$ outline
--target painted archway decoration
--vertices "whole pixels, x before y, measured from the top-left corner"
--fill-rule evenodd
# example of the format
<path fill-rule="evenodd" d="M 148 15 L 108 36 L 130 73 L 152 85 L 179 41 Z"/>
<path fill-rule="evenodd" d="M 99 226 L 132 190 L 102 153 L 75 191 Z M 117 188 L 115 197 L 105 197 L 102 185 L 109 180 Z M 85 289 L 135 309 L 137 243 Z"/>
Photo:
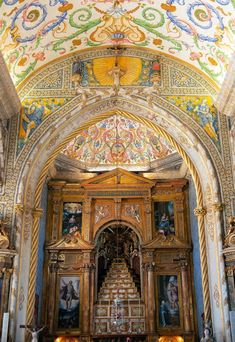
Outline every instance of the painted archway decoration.
<path fill-rule="evenodd" d="M 41 190 L 49 167 L 58 153 L 78 132 L 77 127 L 84 129 L 90 125 L 109 116 L 114 115 L 117 111 L 121 114 L 143 123 L 164 134 L 173 146 L 187 159 L 191 172 L 195 169 L 194 177 L 195 183 L 199 185 L 198 189 L 198 204 L 204 204 L 203 193 L 200 189 L 208 185 L 208 180 L 213 190 L 213 200 L 217 202 L 221 199 L 217 198 L 219 185 L 215 181 L 215 176 L 212 165 L 209 167 L 210 163 L 203 148 L 199 143 L 196 147 L 193 141 L 193 136 L 187 132 L 182 137 L 182 132 L 180 133 L 181 139 L 178 135 L 181 130 L 181 125 L 165 112 L 160 113 L 164 118 L 157 116 L 153 119 L 153 111 L 151 109 L 145 120 L 143 116 L 147 114 L 143 110 L 140 118 L 133 114 L 117 110 L 96 116 L 89 111 L 89 115 L 78 115 L 78 112 L 71 117 L 71 112 L 66 122 L 61 123 L 59 129 L 67 127 L 60 136 L 58 136 L 58 126 L 55 130 L 50 139 L 45 135 L 42 140 L 39 148 L 40 152 L 37 147 L 30 156 L 30 170 L 26 170 L 28 175 L 24 188 L 29 190 L 24 193 L 24 200 L 19 192 L 18 200 L 21 198 L 22 203 L 34 203 L 35 208 L 34 210 L 33 228 L 30 233 L 32 240 L 30 246 L 28 241 L 21 242 L 31 248 L 32 252 L 31 260 L 30 273 L 30 279 L 29 288 L 26 290 L 28 299 L 28 306 L 27 317 L 29 321 L 33 314 L 34 289 L 35 285 L 35 263 L 37 259 L 36 249 L 38 236 L 38 224 L 39 220 L 38 215 L 39 210 L 37 209 L 40 203 Z M 198 172 L 204 174 L 199 177 L 194 165 L 187 154 L 172 136 L 175 136 L 181 143 L 196 163 L 195 152 L 197 156 L 200 149 L 200 159 L 198 167 Z M 204 220 L 204 216 L 206 213 L 202 206 L 198 208 L 197 213 L 199 216 L 199 230 L 205 235 Z M 204 284 L 208 284 L 207 275 L 207 260 L 206 251 L 201 260 L 204 262 Z M 224 286 L 218 278 L 216 282 L 215 286 L 221 288 L 221 301 L 226 292 Z M 209 289 L 204 287 L 204 294 L 207 293 L 206 298 L 204 302 L 210 312 Z M 222 248 L 221 242 L 217 235 L 211 245 L 217 244 Z M 221 269 L 220 274 L 224 270 L 218 255 L 214 257 L 220 265 Z M 199 240 L 205 245 L 200 249 L 205 251 L 206 241 L 205 237 Z M 227 319 L 226 306 L 224 309 L 223 323 Z M 222 230 L 217 221 L 216 225 L 217 229 Z M 135 109 L 132 103 L 132 110 L 136 111 L 137 105 Z M 104 105 L 98 109 L 104 111 Z M 20 262 L 29 263 L 25 259 Z M 213 306 L 213 311 L 219 310 Z M 24 311 L 26 314 L 26 306 L 24 306 Z M 156 123 L 151 123 L 150 118 Z M 59 137 L 53 142 L 54 137 Z M 155 126 L 157 122 L 161 126 Z M 214 247 L 210 250 L 215 251 Z M 206 173 L 209 178 L 205 177 Z M 128 106 L 130 110 L 130 102 Z M 228 330 L 225 334 L 229 334 Z M 70 132 L 68 135 L 68 128 Z"/>
<path fill-rule="evenodd" d="M 155 77 L 157 77 L 157 90 L 149 101 L 159 101 L 159 95 L 167 108 L 172 111 L 181 111 L 197 124 L 196 131 L 203 130 L 221 154 L 221 137 L 219 117 L 216 109 L 213 104 L 213 98 L 216 90 L 198 74 L 177 61 L 153 54 L 141 51 L 135 53 L 131 50 L 126 50 L 124 56 L 119 57 L 119 62 L 124 71 L 120 81 L 123 88 L 120 95 L 132 97 L 139 99 L 146 99 L 146 94 L 141 90 L 147 87 L 153 88 Z M 101 57 L 97 58 L 93 52 L 69 57 L 62 62 L 56 62 L 37 73 L 30 82 L 30 88 L 27 84 L 19 91 L 23 106 L 21 112 L 18 132 L 17 153 L 18 155 L 32 135 L 44 121 L 48 120 L 52 114 L 65 106 L 71 106 L 77 94 L 72 79 L 72 71 L 75 63 L 80 75 L 82 87 L 90 95 L 87 97 L 108 98 L 113 94 L 109 91 L 113 81 L 109 74 L 113 67 L 114 59 L 112 51 L 100 50 Z"/>

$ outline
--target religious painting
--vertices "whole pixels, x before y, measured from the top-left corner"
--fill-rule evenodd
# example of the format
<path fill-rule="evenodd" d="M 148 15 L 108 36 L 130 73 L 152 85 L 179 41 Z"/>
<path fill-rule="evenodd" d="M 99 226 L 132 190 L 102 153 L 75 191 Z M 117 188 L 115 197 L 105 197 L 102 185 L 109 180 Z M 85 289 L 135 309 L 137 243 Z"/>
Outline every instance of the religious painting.
<path fill-rule="evenodd" d="M 70 203 L 64 203 L 63 210 L 63 214 L 62 231 L 62 235 L 72 234 L 76 232 L 81 233 L 82 223 L 82 204 L 81 202 L 77 203 L 73 203 L 69 202 Z"/>
<path fill-rule="evenodd" d="M 154 202 L 154 221 L 155 229 L 160 233 L 165 234 L 163 235 L 175 234 L 174 210 L 174 202 L 172 201 L 165 201 L 163 202 Z"/>
<path fill-rule="evenodd" d="M 80 278 L 77 276 L 61 276 L 59 284 L 60 284 L 59 293 L 59 297 L 58 320 L 58 329 L 78 329 L 80 324 L 79 312 L 80 310 Z"/>
<path fill-rule="evenodd" d="M 159 275 L 157 278 L 157 292 L 159 325 L 162 328 L 175 327 L 180 326 L 180 315 L 179 302 L 178 275 Z"/>

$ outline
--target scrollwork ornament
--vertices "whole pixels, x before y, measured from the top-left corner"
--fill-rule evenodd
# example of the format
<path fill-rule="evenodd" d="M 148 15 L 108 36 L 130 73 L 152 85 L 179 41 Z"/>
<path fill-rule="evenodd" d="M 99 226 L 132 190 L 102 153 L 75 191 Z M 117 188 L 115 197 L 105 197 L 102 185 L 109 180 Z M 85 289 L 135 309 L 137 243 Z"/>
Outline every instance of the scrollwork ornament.
<path fill-rule="evenodd" d="M 6 225 L 4 221 L 2 220 L 0 220 L 0 249 L 8 249 L 10 243 L 9 240 L 8 236 L 5 230 Z"/>

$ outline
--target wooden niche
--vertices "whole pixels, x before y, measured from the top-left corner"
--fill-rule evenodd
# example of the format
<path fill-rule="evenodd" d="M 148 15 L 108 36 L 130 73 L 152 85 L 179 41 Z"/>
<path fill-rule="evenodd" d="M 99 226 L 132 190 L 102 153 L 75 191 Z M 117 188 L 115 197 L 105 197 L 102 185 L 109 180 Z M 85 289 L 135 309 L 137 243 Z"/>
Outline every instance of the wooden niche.
<path fill-rule="evenodd" d="M 61 181 L 50 181 L 49 186 L 47 227 L 45 261 L 45 273 L 46 285 L 44 291 L 44 323 L 50 329 L 45 341 L 52 341 L 62 336 L 77 337 L 85 341 L 92 338 L 97 340 L 123 338 L 128 337 L 133 340 L 166 341 L 170 336 L 177 341 L 195 341 L 195 322 L 193 306 L 191 243 L 188 215 L 188 198 L 187 181 L 183 179 L 171 181 L 153 181 L 122 169 L 117 169 L 100 175 L 78 184 L 74 184 Z M 127 268 L 130 268 L 129 277 L 132 271 L 134 255 L 138 259 L 140 264 L 138 273 L 140 282 L 136 288 L 133 280 L 130 291 L 132 297 L 128 298 L 128 291 L 123 291 L 123 308 L 125 324 L 118 330 L 113 329 L 111 316 L 115 302 L 114 292 L 107 290 L 106 298 L 99 295 L 98 280 L 98 256 L 100 249 L 104 259 L 109 259 L 108 251 L 101 251 L 99 238 L 106 228 L 113 232 L 120 225 L 120 231 L 126 231 L 123 227 L 132 232 L 136 242 L 126 246 L 120 253 L 125 249 L 125 255 L 119 255 L 119 259 L 123 258 Z"/>

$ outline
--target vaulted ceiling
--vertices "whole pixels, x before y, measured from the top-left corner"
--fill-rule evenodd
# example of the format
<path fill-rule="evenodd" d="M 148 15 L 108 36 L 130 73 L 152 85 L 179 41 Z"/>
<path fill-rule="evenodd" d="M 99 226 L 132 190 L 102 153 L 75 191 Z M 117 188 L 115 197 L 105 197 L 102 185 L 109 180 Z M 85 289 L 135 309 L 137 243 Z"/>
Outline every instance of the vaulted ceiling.
<path fill-rule="evenodd" d="M 15 85 L 19 84 L 40 67 L 58 58 L 83 49 L 114 45 L 144 47 L 149 48 L 157 52 L 176 57 L 200 70 L 219 85 L 223 81 L 234 45 L 235 21 L 234 0 L 209 0 L 205 1 L 193 0 L 169 0 L 165 1 L 153 0 L 67 0 L 36 0 L 31 2 L 22 0 L 1 0 L 0 5 L 0 45 Z"/>

